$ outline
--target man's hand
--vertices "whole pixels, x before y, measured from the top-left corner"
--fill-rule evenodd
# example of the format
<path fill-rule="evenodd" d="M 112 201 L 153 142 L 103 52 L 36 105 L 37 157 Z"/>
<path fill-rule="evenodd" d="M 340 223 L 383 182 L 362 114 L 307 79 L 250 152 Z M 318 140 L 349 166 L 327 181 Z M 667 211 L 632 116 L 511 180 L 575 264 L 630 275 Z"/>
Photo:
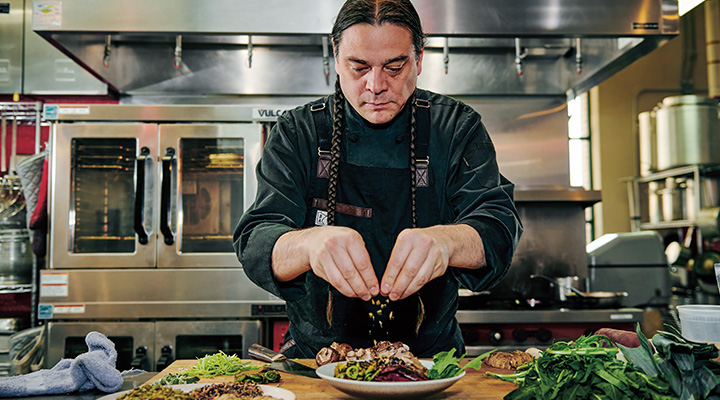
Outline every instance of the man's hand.
<path fill-rule="evenodd" d="M 485 264 L 484 249 L 482 242 L 476 230 L 468 225 L 442 225 L 425 228 L 405 229 L 399 234 L 391 254 L 381 285 L 381 294 L 388 297 L 393 301 L 406 298 L 419 290 L 428 282 L 444 274 L 449 265 L 464 268 L 478 268 Z"/>
<path fill-rule="evenodd" d="M 347 227 L 323 226 L 298 231 L 288 232 L 279 238 L 273 250 L 273 270 L 277 278 L 282 281 L 290 280 L 310 269 L 318 276 L 328 282 L 345 296 L 350 297 L 359 297 L 366 301 L 379 293 L 379 285 L 363 240 L 360 234 L 356 231 Z"/>

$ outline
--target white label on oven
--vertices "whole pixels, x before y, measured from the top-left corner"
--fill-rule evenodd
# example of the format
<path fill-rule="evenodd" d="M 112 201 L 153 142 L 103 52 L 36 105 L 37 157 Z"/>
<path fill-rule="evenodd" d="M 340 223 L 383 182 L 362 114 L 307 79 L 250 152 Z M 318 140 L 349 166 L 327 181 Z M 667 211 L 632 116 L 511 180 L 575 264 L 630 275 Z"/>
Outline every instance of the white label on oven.
<path fill-rule="evenodd" d="M 53 307 L 54 314 L 85 314 L 85 304 L 55 304 Z"/>
<path fill-rule="evenodd" d="M 40 289 L 40 297 L 68 297 L 68 284 L 41 284 Z"/>
<path fill-rule="evenodd" d="M 89 106 L 80 106 L 74 105 L 70 106 L 64 105 L 58 105 L 58 115 L 64 114 L 69 115 L 69 114 L 80 115 L 86 115 L 90 114 Z"/>
<path fill-rule="evenodd" d="M 610 317 L 611 320 L 631 320 L 633 319 L 633 315 L 631 314 L 611 314 Z"/>
<path fill-rule="evenodd" d="M 69 280 L 69 276 L 67 272 L 41 272 L 40 283 L 43 284 L 68 284 Z"/>
<path fill-rule="evenodd" d="M 40 279 L 40 297 L 68 297 L 68 272 L 42 272 Z"/>
<path fill-rule="evenodd" d="M 40 297 L 67 297 L 68 293 L 68 272 L 40 272 Z"/>

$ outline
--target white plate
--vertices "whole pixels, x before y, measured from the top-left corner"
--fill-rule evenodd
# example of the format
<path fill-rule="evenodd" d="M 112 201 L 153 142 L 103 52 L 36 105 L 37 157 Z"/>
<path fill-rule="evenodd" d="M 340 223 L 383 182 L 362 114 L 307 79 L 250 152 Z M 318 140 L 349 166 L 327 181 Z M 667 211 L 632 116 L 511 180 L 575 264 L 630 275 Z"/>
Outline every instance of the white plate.
<path fill-rule="evenodd" d="M 427 396 L 444 390 L 450 387 L 465 375 L 465 370 L 455 377 L 435 380 L 404 382 L 381 382 L 359 381 L 338 378 L 334 377 L 335 366 L 339 363 L 335 362 L 319 367 L 316 371 L 317 375 L 342 392 L 358 397 L 365 398 L 415 398 L 423 396 Z M 419 360 L 428 370 L 435 364 L 431 361 Z"/>
<path fill-rule="evenodd" d="M 264 385 L 258 385 L 263 391 L 265 395 L 274 397 L 283 400 L 296 400 L 296 397 L 294 393 L 288 390 L 274 386 Z M 212 385 L 214 383 L 197 383 L 195 384 L 188 384 L 170 385 L 174 389 L 179 389 L 185 392 L 189 392 L 195 389 L 208 385 Z M 123 395 L 131 391 L 130 389 L 125 391 L 119 392 L 107 395 L 97 399 L 98 400 L 114 400 Z"/>

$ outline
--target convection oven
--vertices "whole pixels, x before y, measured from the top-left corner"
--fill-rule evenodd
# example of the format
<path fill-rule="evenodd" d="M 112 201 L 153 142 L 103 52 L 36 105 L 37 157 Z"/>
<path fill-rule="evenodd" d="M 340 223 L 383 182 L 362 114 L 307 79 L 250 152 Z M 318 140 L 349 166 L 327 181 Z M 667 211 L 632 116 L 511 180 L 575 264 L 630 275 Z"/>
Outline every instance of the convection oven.
<path fill-rule="evenodd" d="M 84 336 L 94 329 L 112 338 L 122 354 L 118 368 L 134 367 L 155 370 L 180 357 L 196 357 L 222 350 L 247 357 L 247 349 L 253 343 L 269 344 L 271 311 L 285 304 L 248 280 L 233 250 L 232 236 L 235 225 L 256 196 L 255 167 L 260 156 L 263 137 L 270 124 L 251 117 L 260 114 L 256 107 L 228 105 L 201 106 L 77 105 L 45 105 L 45 118 L 51 121 L 49 215 L 51 220 L 47 268 L 40 271 L 40 293 L 37 318 L 48 323 L 49 339 L 47 366 L 85 349 Z"/>

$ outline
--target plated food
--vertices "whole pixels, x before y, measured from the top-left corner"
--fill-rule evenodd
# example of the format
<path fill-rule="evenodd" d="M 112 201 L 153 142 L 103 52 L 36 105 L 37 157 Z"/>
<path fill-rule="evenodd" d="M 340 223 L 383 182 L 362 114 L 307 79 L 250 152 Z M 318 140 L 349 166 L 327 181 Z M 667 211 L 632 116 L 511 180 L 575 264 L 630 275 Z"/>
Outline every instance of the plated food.
<path fill-rule="evenodd" d="M 465 372 L 463 371 L 453 377 L 441 379 L 430 379 L 419 381 L 399 381 L 395 382 L 383 381 L 361 381 L 334 377 L 335 371 L 339 363 L 335 362 L 320 367 L 316 370 L 318 375 L 332 386 L 337 389 L 347 394 L 364 399 L 387 398 L 399 399 L 400 398 L 421 398 L 427 396 L 446 390 L 465 376 Z M 435 365 L 432 361 L 420 360 L 423 367 L 429 370 Z"/>
<path fill-rule="evenodd" d="M 203 384 L 185 384 L 168 386 L 154 385 L 143 385 L 130 390 L 105 396 L 97 400 L 214 400 L 295 400 L 296 396 L 290 391 L 276 387 L 256 384 L 251 382 L 235 382 L 231 383 Z"/>

